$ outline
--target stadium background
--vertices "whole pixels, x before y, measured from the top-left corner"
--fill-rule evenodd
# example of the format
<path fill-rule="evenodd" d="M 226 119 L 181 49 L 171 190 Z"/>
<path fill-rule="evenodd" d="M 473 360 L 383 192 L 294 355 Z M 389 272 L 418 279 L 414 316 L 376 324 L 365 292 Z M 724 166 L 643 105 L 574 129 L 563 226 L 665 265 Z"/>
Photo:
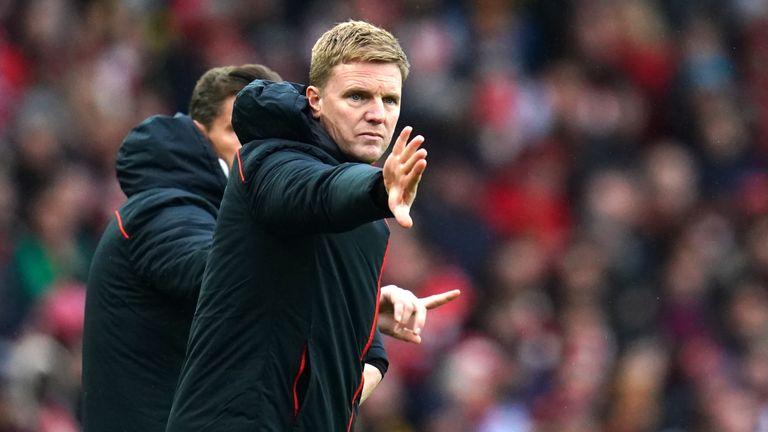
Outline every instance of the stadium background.
<path fill-rule="evenodd" d="M 460 300 L 430 315 L 422 346 L 388 343 L 392 364 L 386 379 L 361 411 L 359 432 L 667 431 L 768 432 L 768 2 L 761 0 L 399 0 L 258 0 L 0 0 L 0 431 L 76 431 L 83 294 L 90 257 L 102 228 L 124 199 L 114 177 L 114 156 L 129 127 L 150 114 L 184 112 L 196 78 L 210 66 L 256 62 L 267 64 L 288 80 L 306 82 L 310 47 L 318 35 L 334 23 L 354 16 L 388 28 L 400 39 L 412 63 L 400 125 L 411 124 L 426 137 L 430 164 L 419 193 L 413 231 L 394 230 L 385 280 L 424 295 L 456 287 L 465 291 Z"/>

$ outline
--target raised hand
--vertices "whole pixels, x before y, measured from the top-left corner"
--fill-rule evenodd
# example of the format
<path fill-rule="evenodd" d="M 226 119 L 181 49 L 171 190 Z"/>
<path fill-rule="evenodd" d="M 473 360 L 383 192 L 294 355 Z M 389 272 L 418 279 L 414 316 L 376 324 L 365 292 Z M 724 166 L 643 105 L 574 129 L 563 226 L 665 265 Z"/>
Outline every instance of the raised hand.
<path fill-rule="evenodd" d="M 408 342 L 417 343 L 421 342 L 420 334 L 426 322 L 427 311 L 436 308 L 457 298 L 461 294 L 460 290 L 453 290 L 423 298 L 417 298 L 411 291 L 400 288 L 394 285 L 389 285 L 381 288 L 378 324 L 379 330 L 386 335 Z"/>
<path fill-rule="evenodd" d="M 413 127 L 407 126 L 402 130 L 395 143 L 392 151 L 385 161 L 383 167 L 383 174 L 384 184 L 388 194 L 388 205 L 398 224 L 406 228 L 412 227 L 413 222 L 410 216 L 410 210 L 415 198 L 421 177 L 427 165 L 426 159 L 427 151 L 419 146 L 425 141 L 424 136 L 418 135 L 409 141 Z"/>

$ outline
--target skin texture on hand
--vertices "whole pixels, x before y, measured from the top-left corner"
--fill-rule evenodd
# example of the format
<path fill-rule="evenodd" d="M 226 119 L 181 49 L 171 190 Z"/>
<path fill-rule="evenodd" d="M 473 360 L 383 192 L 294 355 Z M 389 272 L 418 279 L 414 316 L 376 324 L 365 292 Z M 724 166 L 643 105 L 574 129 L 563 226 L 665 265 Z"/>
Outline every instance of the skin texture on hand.
<path fill-rule="evenodd" d="M 412 129 L 409 125 L 402 130 L 396 141 L 392 151 L 385 161 L 383 167 L 383 174 L 384 184 L 388 194 L 388 205 L 398 224 L 406 228 L 412 228 L 413 222 L 409 212 L 415 199 L 419 183 L 427 165 L 427 150 L 420 147 L 424 141 L 424 136 L 418 135 L 409 141 Z"/>
<path fill-rule="evenodd" d="M 420 334 L 425 325 L 428 311 L 454 300 L 461 294 L 460 290 L 453 290 L 418 299 L 411 291 L 400 288 L 394 285 L 389 285 L 381 288 L 378 324 L 379 330 L 386 335 L 411 343 L 422 343 Z"/>

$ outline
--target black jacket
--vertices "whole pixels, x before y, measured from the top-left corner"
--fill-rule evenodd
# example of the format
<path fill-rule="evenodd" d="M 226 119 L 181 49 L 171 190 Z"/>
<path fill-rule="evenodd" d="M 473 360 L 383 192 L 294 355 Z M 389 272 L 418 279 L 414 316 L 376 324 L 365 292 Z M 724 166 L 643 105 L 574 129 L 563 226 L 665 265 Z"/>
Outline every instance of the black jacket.
<path fill-rule="evenodd" d="M 241 92 L 234 105 L 233 126 L 244 146 L 236 159 L 224 197 L 190 337 L 188 350 L 168 424 L 168 431 L 349 431 L 353 425 L 362 386 L 363 359 L 374 338 L 381 274 L 390 232 L 383 218 L 390 217 L 380 169 L 367 164 L 350 163 L 310 114 L 302 87 L 294 84 L 254 81 Z"/>
<path fill-rule="evenodd" d="M 164 428 L 185 350 L 188 335 L 220 202 L 226 183 L 226 178 L 208 141 L 195 127 L 189 116 L 178 114 L 174 117 L 158 116 L 149 118 L 132 130 L 122 144 L 117 159 L 117 177 L 128 199 L 105 229 L 92 262 L 87 288 L 83 357 L 83 410 L 85 431 L 160 431 Z"/>

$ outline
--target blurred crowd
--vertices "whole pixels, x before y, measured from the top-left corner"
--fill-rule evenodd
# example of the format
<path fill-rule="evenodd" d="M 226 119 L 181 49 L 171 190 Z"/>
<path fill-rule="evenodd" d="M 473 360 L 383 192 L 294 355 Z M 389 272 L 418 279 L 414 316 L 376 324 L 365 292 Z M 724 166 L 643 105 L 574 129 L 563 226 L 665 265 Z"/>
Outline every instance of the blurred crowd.
<path fill-rule="evenodd" d="M 423 296 L 454 288 L 463 290 L 462 298 L 430 314 L 421 346 L 388 340 L 391 365 L 385 380 L 361 409 L 359 432 L 652 432 L 768 432 L 768 2 L 759 0 L 75 0 L 0 0 L 0 432 L 79 431 L 78 404 L 83 303 L 90 257 L 101 232 L 124 197 L 114 176 L 116 150 L 131 127 L 150 114 L 185 112 L 194 81 L 208 68 L 225 64 L 264 63 L 291 81 L 306 82 L 310 48 L 322 31 L 353 16 L 392 30 L 404 47 L 413 67 L 405 86 L 400 126 L 411 125 L 428 139 L 429 163 L 416 204 L 414 230 L 404 231 L 392 224 L 392 241 L 384 279 Z"/>

